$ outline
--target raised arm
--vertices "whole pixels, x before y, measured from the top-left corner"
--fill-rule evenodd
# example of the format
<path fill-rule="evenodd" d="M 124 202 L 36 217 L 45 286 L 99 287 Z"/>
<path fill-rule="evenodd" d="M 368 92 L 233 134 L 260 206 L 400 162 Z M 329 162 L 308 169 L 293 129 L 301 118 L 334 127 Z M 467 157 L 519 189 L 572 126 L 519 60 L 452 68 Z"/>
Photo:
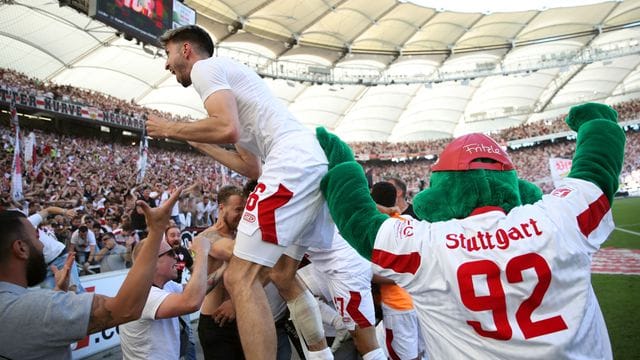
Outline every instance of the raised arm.
<path fill-rule="evenodd" d="M 582 179 L 596 184 L 608 198 L 610 205 L 618 188 L 619 177 L 622 167 L 624 156 L 625 136 L 623 131 L 617 123 L 617 112 L 609 106 L 595 103 L 588 103 L 583 105 L 573 107 L 565 120 L 570 128 L 578 133 L 575 153 L 573 159 L 571 170 L 568 177 Z"/>
<path fill-rule="evenodd" d="M 373 247 L 378 230 L 388 216 L 380 213 L 369 193 L 367 180 L 363 169 L 355 160 L 350 148 L 336 136 L 327 132 L 324 128 L 316 128 L 317 137 L 329 161 L 329 171 L 323 178 L 321 182 L 321 190 L 327 202 L 331 215 L 344 239 L 365 258 L 371 259 Z"/>
<path fill-rule="evenodd" d="M 161 304 L 156 312 L 155 319 L 169 318 L 186 314 L 197 311 L 200 307 L 206 294 L 207 286 L 207 257 L 209 252 L 210 244 L 206 238 L 200 237 L 196 237 L 191 248 L 195 253 L 195 259 L 192 274 L 182 293 L 174 293 L 167 296 Z"/>
<path fill-rule="evenodd" d="M 229 90 L 219 90 L 212 94 L 205 100 L 204 105 L 209 117 L 193 122 L 175 122 L 167 120 L 152 114 L 149 114 L 146 122 L 147 132 L 149 136 L 156 138 L 170 138 L 178 140 L 199 142 L 213 144 L 232 144 L 238 142 L 240 131 L 239 119 L 236 100 L 234 94 Z"/>
<path fill-rule="evenodd" d="M 138 201 L 136 205 L 141 207 L 144 212 L 149 231 L 145 246 L 141 250 L 135 263 L 128 274 L 115 297 L 109 297 L 96 294 L 94 298 L 87 333 L 92 333 L 134 320 L 140 317 L 151 287 L 156 266 L 158 249 L 163 238 L 164 231 L 168 225 L 171 209 L 177 200 L 182 188 L 178 188 L 162 206 L 155 208 L 151 208 L 143 201 Z"/>

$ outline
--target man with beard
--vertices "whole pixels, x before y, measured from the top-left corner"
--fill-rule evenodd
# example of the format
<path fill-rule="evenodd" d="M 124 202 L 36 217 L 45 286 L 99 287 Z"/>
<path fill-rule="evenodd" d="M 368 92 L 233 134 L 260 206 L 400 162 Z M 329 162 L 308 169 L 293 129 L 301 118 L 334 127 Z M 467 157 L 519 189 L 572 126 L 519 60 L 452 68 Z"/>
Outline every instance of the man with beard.
<path fill-rule="evenodd" d="M 167 203 L 156 209 L 151 209 L 145 202 L 136 203 L 145 215 L 149 228 L 147 244 L 138 256 L 138 260 L 128 274 L 115 297 L 91 293 L 76 294 L 66 291 L 69 283 L 69 269 L 74 258 L 70 255 L 62 269 L 52 268 L 56 275 L 56 286 L 54 290 L 45 289 L 27 290 L 44 280 L 46 273 L 42 244 L 38 239 L 38 232 L 21 212 L 10 210 L 0 211 L 0 321 L 0 358 L 17 359 L 71 359 L 70 344 L 92 333 L 113 327 L 139 318 L 150 290 L 156 266 L 157 255 L 162 239 L 162 235 L 168 223 L 171 208 L 176 201 L 181 189 L 178 189 Z"/>
<path fill-rule="evenodd" d="M 182 275 L 185 268 L 192 272 L 193 259 L 188 249 L 181 245 L 181 231 L 177 225 L 171 225 L 165 232 L 165 241 L 171 246 L 174 251 L 176 255 L 177 265 L 176 264 L 177 273 L 177 277 L 172 280 L 178 283 L 182 283 Z"/>
<path fill-rule="evenodd" d="M 243 353 L 235 321 L 224 316 L 225 307 L 233 305 L 227 300 L 229 296 L 225 289 L 223 284 L 219 284 L 206 296 L 200 311 L 200 317 L 198 325 L 198 334 L 204 353 L 205 359 L 243 359 Z M 225 186 L 218 192 L 219 215 L 215 224 L 200 235 L 207 238 L 213 243 L 218 242 L 215 248 L 212 245 L 212 251 L 217 251 L 216 249 L 226 249 L 227 254 L 213 254 L 217 257 L 230 258 L 233 247 L 233 239 L 235 239 L 237 227 L 243 212 L 245 203 L 245 198 L 242 190 L 234 186 Z M 208 273 L 213 273 L 222 267 L 226 261 L 210 256 L 208 260 Z M 229 245 L 225 247 L 220 246 L 223 242 Z"/>

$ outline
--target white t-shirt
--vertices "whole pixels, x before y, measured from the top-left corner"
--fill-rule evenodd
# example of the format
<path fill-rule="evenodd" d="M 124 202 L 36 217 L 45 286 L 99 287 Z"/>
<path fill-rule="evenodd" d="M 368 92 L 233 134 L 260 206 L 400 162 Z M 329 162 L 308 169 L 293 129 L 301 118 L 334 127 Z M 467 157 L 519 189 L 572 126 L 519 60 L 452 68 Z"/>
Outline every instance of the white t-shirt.
<path fill-rule="evenodd" d="M 61 254 L 65 247 L 65 245 L 57 240 L 56 236 L 48 229 L 38 229 L 39 236 L 39 240 L 44 244 L 43 253 L 46 263 L 50 263 L 52 261 Z M 43 220 L 42 216 L 38 213 L 35 213 L 28 218 L 32 225 L 36 228 Z"/>
<path fill-rule="evenodd" d="M 608 333 L 591 284 L 590 267 L 592 256 L 614 228 L 608 200 L 593 183 L 569 178 L 558 188 L 535 204 L 516 207 L 507 215 L 497 208 L 482 208 L 467 218 L 434 223 L 388 219 L 378 231 L 372 256 L 375 271 L 394 280 L 412 295 L 431 359 L 565 359 L 611 359 L 612 355 Z"/>
<path fill-rule="evenodd" d="M 287 108 L 284 103 L 274 96 L 264 81 L 251 69 L 228 58 L 222 57 L 213 57 L 196 62 L 192 68 L 191 75 L 193 86 L 200 96 L 203 102 L 213 93 L 220 90 L 231 90 L 237 101 L 240 126 L 240 138 L 238 142 L 241 146 L 260 158 L 264 161 L 273 148 L 281 139 L 289 137 L 297 138 L 304 133 L 304 137 L 313 135 L 310 130 L 297 121 Z"/>
<path fill-rule="evenodd" d="M 159 206 L 160 205 L 161 205 L 169 199 L 171 194 L 170 195 L 169 191 L 165 191 L 161 194 Z M 178 216 L 179 212 L 179 202 L 176 202 L 172 208 L 171 213 L 171 217 Z"/>
<path fill-rule="evenodd" d="M 182 285 L 172 281 L 170 281 L 165 284 L 163 289 L 152 286 L 140 319 L 119 326 L 123 359 L 144 360 L 175 360 L 179 358 L 180 344 L 180 333 L 178 317 L 156 320 L 155 316 L 158 309 L 164 300 L 172 293 L 181 293 L 183 289 Z"/>
<path fill-rule="evenodd" d="M 82 252 L 90 252 L 90 246 L 96 246 L 97 244 L 96 240 L 95 235 L 92 230 L 87 229 L 87 234 L 85 239 L 80 238 L 79 230 L 74 231 L 71 236 L 70 242 L 75 245 L 75 250 Z"/>

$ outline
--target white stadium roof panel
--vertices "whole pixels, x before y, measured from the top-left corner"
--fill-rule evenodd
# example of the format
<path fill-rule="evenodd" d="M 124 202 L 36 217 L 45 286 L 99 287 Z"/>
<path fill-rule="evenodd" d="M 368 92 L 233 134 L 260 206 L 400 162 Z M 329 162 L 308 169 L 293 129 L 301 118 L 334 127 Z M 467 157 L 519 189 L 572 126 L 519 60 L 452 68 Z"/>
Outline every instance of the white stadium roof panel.
<path fill-rule="evenodd" d="M 226 0 L 185 0 L 186 4 L 198 10 L 198 24 L 206 28 L 219 46 L 217 54 L 233 57 L 263 73 L 268 84 L 279 98 L 308 126 L 325 125 L 351 141 L 385 140 L 390 141 L 419 140 L 516 125 L 580 101 L 619 99 L 640 94 L 640 0 L 602 1 L 589 5 L 541 10 L 523 8 L 516 12 L 466 12 L 470 7 L 452 10 L 424 7 L 398 0 Z M 13 4 L 0 4 L 0 67 L 12 69 L 37 78 L 99 91 L 157 109 L 195 118 L 205 115 L 202 103 L 193 89 L 185 89 L 165 70 L 163 54 L 155 49 L 117 36 L 115 30 L 53 0 L 15 0 Z M 509 6 L 519 6 L 521 2 L 509 2 Z M 284 80 L 270 80 L 275 74 Z"/>

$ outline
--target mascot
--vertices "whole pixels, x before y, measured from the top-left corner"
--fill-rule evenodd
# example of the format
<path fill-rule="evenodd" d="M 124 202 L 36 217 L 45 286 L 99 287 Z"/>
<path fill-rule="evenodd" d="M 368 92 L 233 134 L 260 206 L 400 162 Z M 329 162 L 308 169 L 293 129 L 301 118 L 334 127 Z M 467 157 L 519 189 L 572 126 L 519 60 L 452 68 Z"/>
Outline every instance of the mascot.
<path fill-rule="evenodd" d="M 610 359 L 612 354 L 605 323 L 591 284 L 590 273 L 591 258 L 614 228 L 610 209 L 617 187 L 623 161 L 625 136 L 617 121 L 617 113 L 608 105 L 589 103 L 572 108 L 566 120 L 570 128 L 578 133 L 571 174 L 551 194 L 543 196 L 535 186 L 518 178 L 511 160 L 495 141 L 481 134 L 471 134 L 453 140 L 444 150 L 432 168 L 430 186 L 414 197 L 416 220 L 402 221 L 379 213 L 369 194 L 365 174 L 346 144 L 322 128 L 317 128 L 317 136 L 329 160 L 329 171 L 322 180 L 321 188 L 327 200 L 332 216 L 344 238 L 363 256 L 373 263 L 375 272 L 393 280 L 412 295 L 430 359 L 548 359 L 577 358 Z"/>

